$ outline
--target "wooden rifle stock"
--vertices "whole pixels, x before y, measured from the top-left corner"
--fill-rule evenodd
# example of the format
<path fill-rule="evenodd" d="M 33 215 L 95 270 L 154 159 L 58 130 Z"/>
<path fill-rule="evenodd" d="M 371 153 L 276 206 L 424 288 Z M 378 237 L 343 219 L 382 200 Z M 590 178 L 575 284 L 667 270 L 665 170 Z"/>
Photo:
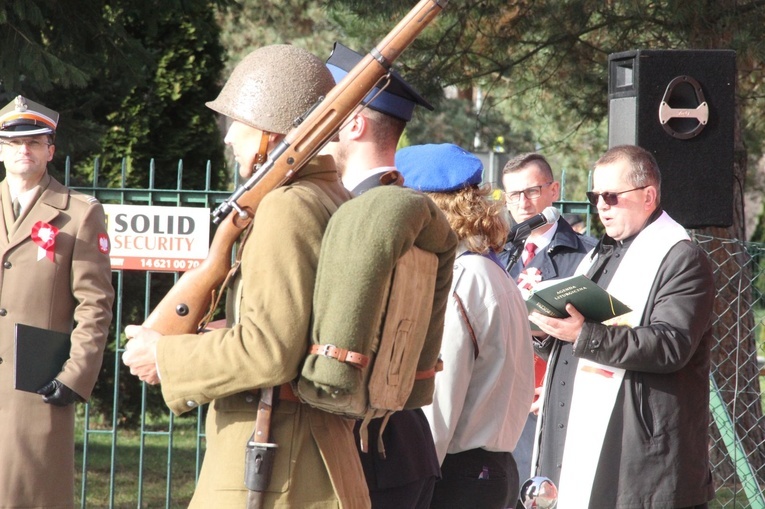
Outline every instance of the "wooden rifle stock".
<path fill-rule="evenodd" d="M 219 224 L 210 247 L 209 255 L 199 266 L 184 273 L 147 318 L 143 325 L 166 334 L 197 333 L 215 300 L 215 293 L 223 282 L 231 267 L 231 250 L 242 232 L 252 219 L 259 204 L 267 193 L 294 178 L 302 166 L 318 153 L 321 149 L 339 130 L 344 122 L 367 95 L 387 74 L 391 65 L 447 4 L 449 0 L 421 0 L 375 48 L 360 61 L 343 80 L 334 87 L 323 101 L 313 108 L 302 122 L 288 133 L 280 145 L 272 151 L 267 162 L 223 204 L 215 212 Z"/>

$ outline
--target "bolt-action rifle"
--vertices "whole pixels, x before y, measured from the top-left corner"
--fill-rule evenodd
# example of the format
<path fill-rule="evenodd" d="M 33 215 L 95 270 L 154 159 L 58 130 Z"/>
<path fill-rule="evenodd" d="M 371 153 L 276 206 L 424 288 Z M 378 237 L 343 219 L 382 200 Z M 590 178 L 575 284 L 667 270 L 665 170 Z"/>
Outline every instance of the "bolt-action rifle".
<path fill-rule="evenodd" d="M 143 325 L 164 334 L 197 333 L 203 326 L 211 307 L 215 305 L 217 292 L 230 270 L 232 248 L 243 231 L 252 220 L 260 202 L 269 191 L 287 183 L 297 175 L 303 165 L 316 155 L 327 142 L 336 134 L 353 111 L 376 86 L 383 87 L 393 63 L 410 44 L 447 4 L 449 0 L 421 0 L 372 51 L 367 54 L 335 87 L 302 118 L 296 120 L 297 124 L 269 154 L 267 161 L 243 184 L 213 212 L 214 220 L 218 227 L 212 241 L 208 257 L 197 267 L 185 272 L 147 318 Z"/>

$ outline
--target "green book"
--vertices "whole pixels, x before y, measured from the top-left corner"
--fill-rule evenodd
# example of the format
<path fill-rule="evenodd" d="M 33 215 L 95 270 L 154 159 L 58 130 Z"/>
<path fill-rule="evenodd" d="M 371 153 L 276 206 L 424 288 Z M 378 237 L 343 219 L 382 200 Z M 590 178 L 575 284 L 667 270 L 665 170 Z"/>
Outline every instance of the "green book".
<path fill-rule="evenodd" d="M 619 316 L 631 311 L 631 309 L 588 278 L 582 275 L 547 281 L 539 283 L 526 298 L 526 303 L 529 313 L 536 310 L 543 315 L 560 318 L 564 318 L 569 316 L 565 309 L 567 303 L 570 303 L 589 320 L 600 322 Z"/>

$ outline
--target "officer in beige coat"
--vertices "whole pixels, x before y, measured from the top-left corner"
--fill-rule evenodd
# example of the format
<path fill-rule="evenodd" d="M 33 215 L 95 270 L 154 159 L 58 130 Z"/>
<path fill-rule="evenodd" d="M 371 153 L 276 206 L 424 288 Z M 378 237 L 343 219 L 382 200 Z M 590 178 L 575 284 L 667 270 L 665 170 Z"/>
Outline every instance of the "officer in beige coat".
<path fill-rule="evenodd" d="M 161 336 L 156 331 L 132 325 L 125 330 L 129 339 L 123 359 L 133 374 L 150 383 L 161 382 L 165 402 L 177 414 L 211 402 L 206 421 L 207 447 L 199 482 L 191 503 L 193 508 L 245 508 L 249 494 L 244 484 L 245 446 L 254 430 L 259 388 L 280 387 L 271 426 L 271 441 L 278 445 L 271 479 L 264 498 L 263 507 L 296 508 L 367 508 L 371 504 L 353 439 L 353 421 L 299 404 L 289 384 L 297 375 L 308 350 L 312 304 L 320 244 L 331 213 L 350 196 L 340 183 L 332 158 L 323 155 L 308 163 L 289 185 L 270 191 L 260 203 L 242 252 L 241 266 L 229 296 L 228 327 L 198 335 Z M 234 120 L 224 140 L 232 147 L 244 179 L 252 174 L 254 162 L 271 150 L 291 128 L 293 121 L 333 87 L 334 81 L 321 60 L 299 48 L 283 45 L 263 47 L 248 55 L 236 68 L 217 99 L 207 105 Z"/>
<path fill-rule="evenodd" d="M 0 159 L 4 163 L 6 174 L 0 186 L 0 374 L 0 508 L 70 508 L 74 506 L 74 403 L 89 398 L 99 372 L 112 315 L 113 291 L 103 208 L 95 199 L 70 190 L 48 175 L 46 168 L 54 153 L 54 138 L 59 115 L 39 104 L 19 96 L 0 111 Z M 15 323 L 71 334 L 70 355 L 58 374 L 38 390 L 39 394 L 14 390 L 14 341 Z"/>

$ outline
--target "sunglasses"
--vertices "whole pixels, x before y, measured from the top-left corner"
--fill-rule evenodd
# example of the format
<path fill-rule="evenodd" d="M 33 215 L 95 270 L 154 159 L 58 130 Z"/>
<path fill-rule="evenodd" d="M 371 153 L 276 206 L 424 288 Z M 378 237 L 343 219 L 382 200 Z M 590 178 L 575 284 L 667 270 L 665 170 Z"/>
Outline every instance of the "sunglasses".
<path fill-rule="evenodd" d="M 597 206 L 599 198 L 603 198 L 604 203 L 609 206 L 616 206 L 618 203 L 618 196 L 625 193 L 646 188 L 648 185 L 643 186 L 619 192 L 603 192 L 605 193 L 586 192 L 587 199 L 592 206 Z"/>

